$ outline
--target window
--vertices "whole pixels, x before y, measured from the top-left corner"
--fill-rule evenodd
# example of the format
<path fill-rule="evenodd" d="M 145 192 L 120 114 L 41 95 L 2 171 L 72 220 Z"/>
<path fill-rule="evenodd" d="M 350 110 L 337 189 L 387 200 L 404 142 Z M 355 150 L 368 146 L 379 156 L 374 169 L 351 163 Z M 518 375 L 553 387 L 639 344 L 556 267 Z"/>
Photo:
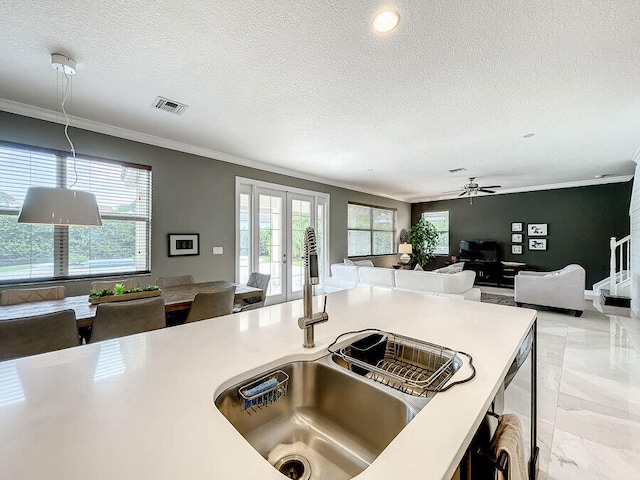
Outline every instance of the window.
<path fill-rule="evenodd" d="M 438 212 L 422 212 L 422 218 L 433 224 L 437 230 L 439 235 L 438 243 L 434 252 L 436 254 L 445 255 L 449 255 L 449 211 L 442 211 Z"/>
<path fill-rule="evenodd" d="M 379 255 L 395 253 L 394 243 L 395 233 L 396 210 L 382 207 L 369 206 L 355 203 L 348 203 L 348 256 Z"/>
<path fill-rule="evenodd" d="M 13 283 L 84 277 L 124 273 L 150 273 L 151 202 L 151 167 L 112 161 L 77 155 L 75 164 L 69 153 L 1 142 L 0 147 L 0 256 L 0 282 Z M 103 222 L 103 227 L 64 226 L 20 224 L 17 220 L 28 186 L 68 187 L 77 189 L 91 192 L 96 195 Z"/>

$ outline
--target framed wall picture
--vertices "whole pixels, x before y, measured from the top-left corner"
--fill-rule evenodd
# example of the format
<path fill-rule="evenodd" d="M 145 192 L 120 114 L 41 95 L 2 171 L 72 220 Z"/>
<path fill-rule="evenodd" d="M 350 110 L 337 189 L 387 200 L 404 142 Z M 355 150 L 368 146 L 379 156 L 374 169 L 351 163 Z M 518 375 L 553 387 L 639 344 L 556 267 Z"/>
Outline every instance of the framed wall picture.
<path fill-rule="evenodd" d="M 511 239 L 512 243 L 522 243 L 523 239 L 523 238 L 522 234 L 518 233 L 513 233 Z"/>
<path fill-rule="evenodd" d="M 547 236 L 547 225 L 546 223 L 544 224 L 528 224 L 528 235 L 531 236 Z"/>
<path fill-rule="evenodd" d="M 511 225 L 511 231 L 514 232 L 522 232 L 523 228 L 523 226 L 522 222 L 512 222 Z"/>
<path fill-rule="evenodd" d="M 168 234 L 168 256 L 190 256 L 199 255 L 199 233 L 193 233 L 191 234 Z"/>
<path fill-rule="evenodd" d="M 536 251 L 542 251 L 547 250 L 547 239 L 531 239 L 530 237 L 529 242 L 529 250 Z"/>
<path fill-rule="evenodd" d="M 511 253 L 514 254 L 522 254 L 523 252 L 522 245 L 512 245 L 511 248 Z"/>

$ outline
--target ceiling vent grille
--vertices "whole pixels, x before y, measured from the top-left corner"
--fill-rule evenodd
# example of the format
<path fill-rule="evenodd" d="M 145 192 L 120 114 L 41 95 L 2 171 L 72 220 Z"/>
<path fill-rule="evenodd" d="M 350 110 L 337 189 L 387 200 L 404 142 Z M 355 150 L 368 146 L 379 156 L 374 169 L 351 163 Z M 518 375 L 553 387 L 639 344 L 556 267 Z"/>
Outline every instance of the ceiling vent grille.
<path fill-rule="evenodd" d="M 178 115 L 182 115 L 189 105 L 183 104 L 163 97 L 157 96 L 152 105 L 154 108 Z"/>

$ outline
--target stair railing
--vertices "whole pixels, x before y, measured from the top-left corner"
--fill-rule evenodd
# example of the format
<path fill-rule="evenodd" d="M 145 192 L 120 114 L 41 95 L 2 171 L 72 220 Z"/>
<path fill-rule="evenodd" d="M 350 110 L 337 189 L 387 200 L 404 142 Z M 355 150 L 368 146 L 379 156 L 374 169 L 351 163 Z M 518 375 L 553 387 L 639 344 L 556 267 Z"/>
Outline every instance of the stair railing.
<path fill-rule="evenodd" d="M 630 242 L 631 236 L 629 235 L 617 241 L 616 237 L 610 237 L 610 274 L 609 278 L 610 284 L 610 293 L 613 295 L 617 295 L 618 286 L 622 283 L 630 278 L 631 245 Z"/>

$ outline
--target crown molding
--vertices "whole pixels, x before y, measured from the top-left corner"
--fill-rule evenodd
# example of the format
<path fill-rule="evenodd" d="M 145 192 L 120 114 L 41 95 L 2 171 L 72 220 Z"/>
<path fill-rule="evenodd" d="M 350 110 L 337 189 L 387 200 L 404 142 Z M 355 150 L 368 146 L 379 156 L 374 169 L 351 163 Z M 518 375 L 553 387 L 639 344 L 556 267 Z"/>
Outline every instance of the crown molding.
<path fill-rule="evenodd" d="M 81 117 L 73 116 L 73 127 L 154 146 L 196 155 L 216 160 L 257 169 L 300 179 L 311 181 L 403 202 L 410 203 L 405 199 L 351 185 L 347 183 L 333 181 L 322 177 L 311 175 L 296 170 L 280 167 L 215 150 L 191 145 L 107 124 L 86 119 Z M 0 98 L 0 111 L 11 113 L 60 124 L 65 124 L 59 112 Z"/>
<path fill-rule="evenodd" d="M 623 176 L 614 176 L 597 179 L 593 179 L 583 180 L 553 184 L 536 185 L 532 186 L 503 189 L 492 194 L 480 193 L 473 197 L 491 196 L 516 193 L 522 193 L 536 191 L 570 188 L 627 182 L 633 179 L 633 175 L 625 175 Z M 456 193 L 449 195 L 444 195 L 411 199 L 411 203 L 429 202 L 434 201 L 454 199 L 468 199 L 468 196 L 460 197 Z"/>
<path fill-rule="evenodd" d="M 409 199 L 398 197 L 348 184 L 304 173 L 296 170 L 280 167 L 215 150 L 191 145 L 107 124 L 73 116 L 73 127 L 154 146 L 196 155 L 216 160 L 283 175 L 359 192 L 406 203 L 417 203 L 460 198 L 456 194 L 413 198 Z M 632 179 L 634 175 L 626 175 L 596 179 L 505 189 L 500 190 L 494 194 L 480 194 L 476 196 L 496 195 L 597 185 L 604 184 L 626 182 Z M 0 111 L 11 113 L 60 124 L 65 124 L 59 112 L 0 98 Z M 640 165 L 640 147 L 631 159 Z"/>

